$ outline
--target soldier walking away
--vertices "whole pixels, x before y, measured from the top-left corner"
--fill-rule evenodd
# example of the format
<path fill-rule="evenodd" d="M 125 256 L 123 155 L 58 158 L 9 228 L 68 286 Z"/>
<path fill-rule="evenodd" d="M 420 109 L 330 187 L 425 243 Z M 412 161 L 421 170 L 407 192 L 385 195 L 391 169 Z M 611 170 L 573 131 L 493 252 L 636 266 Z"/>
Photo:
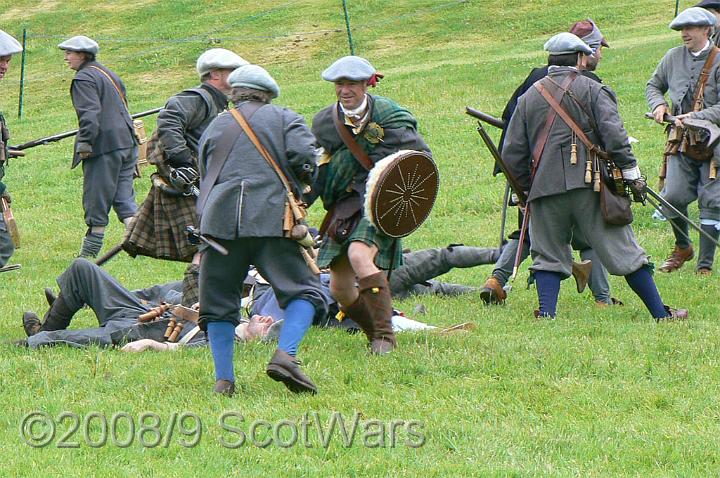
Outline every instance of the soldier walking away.
<path fill-rule="evenodd" d="M 76 71 L 70 90 L 72 100 L 78 119 L 78 129 L 71 168 L 75 168 L 82 162 L 83 176 L 83 190 L 82 201 L 87 231 L 78 256 L 92 258 L 97 256 L 102 248 L 105 230 L 108 224 L 110 208 L 114 209 L 119 219 L 127 228 L 137 209 L 133 184 L 133 179 L 138 151 L 138 145 L 128 107 L 125 87 L 119 76 L 95 60 L 99 49 L 97 42 L 85 36 L 75 36 L 59 44 L 59 48 L 64 51 L 64 58 L 69 68 Z"/>
<path fill-rule="evenodd" d="M 578 293 L 583 291 L 586 283 L 589 286 L 597 305 L 602 307 L 614 304 L 623 304 L 611 296 L 607 270 L 579 231 L 573 231 L 572 249 L 579 251 L 582 263 L 573 262 L 572 274 L 576 280 Z M 481 299 L 487 304 L 503 304 L 507 297 L 507 292 L 504 288 L 513 271 L 514 263 L 520 243 L 519 242 L 519 225 L 517 230 L 510 235 L 509 240 L 496 264 L 491 276 L 484 284 L 480 294 Z M 591 18 L 574 23 L 569 31 L 577 36 L 590 47 L 593 52 L 587 59 L 586 64 L 580 73 L 599 83 L 603 83 L 595 72 L 602 57 L 602 49 L 610 47 L 602 33 Z M 515 110 L 519 98 L 529 90 L 535 82 L 547 76 L 549 66 L 545 66 L 532 69 L 528 76 L 512 95 L 501 116 L 507 126 Z M 519 262 L 524 262 L 530 253 L 529 239 L 526 234 Z M 501 135 L 500 146 L 501 152 L 505 141 L 506 128 Z M 522 212 L 518 211 L 518 225 L 522 224 Z M 499 173 L 498 168 L 493 174 Z"/>
<path fill-rule="evenodd" d="M 210 236 L 227 249 L 228 256 L 213 248 L 202 249 L 200 269 L 200 325 L 209 338 L 215 367 L 215 393 L 234 394 L 233 341 L 235 327 L 238 323 L 243 284 L 251 263 L 272 286 L 281 307 L 285 309 L 285 321 L 277 348 L 266 370 L 270 378 L 282 382 L 291 392 L 317 392 L 316 386 L 303 372 L 296 357 L 299 345 L 315 316 L 324 317 L 327 312 L 327 302 L 321 288 L 319 277 L 312 272 L 295 240 L 285 237 L 284 230 L 289 205 L 289 194 L 275 169 L 269 163 L 272 158 L 288 180 L 288 186 L 296 197 L 300 197 L 307 184 L 311 183 L 316 163 L 314 137 L 301 116 L 287 108 L 272 105 L 271 100 L 279 95 L 279 87 L 267 71 L 256 65 L 245 65 L 232 72 L 229 78 L 235 109 L 220 115 L 209 125 L 201 139 L 198 162 L 201 179 L 198 212 L 201 235 Z"/>

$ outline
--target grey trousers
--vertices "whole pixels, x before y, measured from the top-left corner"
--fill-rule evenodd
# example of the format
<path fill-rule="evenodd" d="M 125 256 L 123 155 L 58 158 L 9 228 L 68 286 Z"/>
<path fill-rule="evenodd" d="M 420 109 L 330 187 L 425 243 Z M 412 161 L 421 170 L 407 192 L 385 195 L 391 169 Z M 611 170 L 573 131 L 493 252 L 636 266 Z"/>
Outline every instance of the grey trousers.
<path fill-rule="evenodd" d="M 497 279 L 501 286 L 505 285 L 509 279 L 512 273 L 515 259 L 519 245 L 519 239 L 510 239 L 503 249 L 501 254 L 495 265 L 492 275 Z M 529 241 L 525 240 L 523 246 L 523 250 L 520 259 L 520 264 L 530 255 Z"/>
<path fill-rule="evenodd" d="M 137 208 L 133 183 L 133 177 L 137 156 L 137 147 L 133 147 L 114 151 L 82 161 L 83 175 L 83 195 L 82 202 L 85 213 L 85 222 L 89 227 L 96 226 L 107 226 L 109 222 L 109 211 L 114 209 L 120 221 L 135 215 Z"/>
<path fill-rule="evenodd" d="M 85 259 L 77 258 L 57 280 L 63 300 L 71 310 L 78 310 L 87 304 L 96 315 L 99 324 L 99 328 L 79 329 L 70 329 L 40 332 L 28 338 L 28 345 L 33 348 L 48 345 L 62 344 L 79 347 L 93 344 L 108 346 L 122 342 L 128 334 L 129 329 L 137 323 L 137 317 L 150 309 L 103 269 Z"/>
<path fill-rule="evenodd" d="M 669 157 L 667 165 L 667 175 L 662 195 L 665 199 L 681 212 L 687 216 L 687 206 L 697 198 L 698 202 L 700 220 L 704 219 L 720 221 L 720 181 L 708 179 L 710 161 L 699 162 L 691 159 L 680 153 Z M 662 214 L 669 219 L 674 219 L 677 215 L 663 207 Z"/>
<path fill-rule="evenodd" d="M 609 304 L 612 304 L 607 270 L 600 259 L 595 252 L 590 246 L 582 231 L 575 229 L 573 232 L 573 237 L 571 244 L 573 249 L 579 251 L 581 260 L 588 260 L 592 261 L 591 273 L 588 281 L 588 285 L 596 301 Z"/>
<path fill-rule="evenodd" d="M 0 213 L 0 267 L 5 266 L 14 252 L 15 248 L 10 234 L 8 231 L 2 215 Z"/>
<path fill-rule="evenodd" d="M 567 277 L 571 274 L 572 258 L 572 250 L 571 243 L 574 230 L 582 233 L 590 246 L 610 274 L 623 276 L 632 273 L 649 262 L 646 252 L 638 245 L 631 227 L 608 225 L 603 220 L 599 204 L 599 195 L 588 188 L 570 190 L 565 193 L 536 199 L 531 202 L 530 234 L 533 263 L 531 270 L 538 270 L 558 272 Z"/>
<path fill-rule="evenodd" d="M 463 285 L 440 282 L 432 279 L 448 272 L 459 263 L 466 267 L 492 263 L 496 253 L 496 249 L 474 248 L 462 246 L 451 250 L 447 248 L 424 249 L 403 254 L 403 264 L 390 274 L 390 286 L 393 297 L 400 299 L 406 298 L 410 295 L 425 295 L 429 294 L 444 295 L 458 295 L 474 291 L 475 288 Z M 464 256 L 451 258 L 452 254 Z M 464 260 L 466 258 L 472 258 L 471 262 Z"/>
<path fill-rule="evenodd" d="M 328 308 L 326 295 L 322 291 L 319 277 L 312 273 L 302 257 L 297 243 L 291 240 L 279 237 L 251 237 L 234 240 L 216 240 L 230 251 L 226 257 L 211 248 L 205 249 L 202 254 L 200 269 L 200 325 L 204 331 L 209 321 L 229 321 L 236 325 L 239 323 L 243 285 L 251 264 L 255 265 L 258 271 L 271 285 L 280 307 L 284 309 L 294 299 L 304 299 L 313 304 L 316 311 L 315 319 L 325 319 Z"/>
<path fill-rule="evenodd" d="M 579 251 L 582 260 L 591 260 L 593 264 L 590 277 L 588 281 L 588 285 L 596 301 L 607 303 L 611 302 L 610 286 L 608 279 L 608 272 L 596 254 L 591 248 L 584 236 L 579 230 L 573 230 L 571 245 L 573 249 Z M 506 284 L 512 273 L 515 258 L 519 244 L 518 239 L 510 239 L 506 245 L 500 257 L 496 263 L 492 274 L 503 287 Z M 529 241 L 524 241 L 520 263 L 524 262 L 526 258 L 530 255 L 530 250 Z"/>

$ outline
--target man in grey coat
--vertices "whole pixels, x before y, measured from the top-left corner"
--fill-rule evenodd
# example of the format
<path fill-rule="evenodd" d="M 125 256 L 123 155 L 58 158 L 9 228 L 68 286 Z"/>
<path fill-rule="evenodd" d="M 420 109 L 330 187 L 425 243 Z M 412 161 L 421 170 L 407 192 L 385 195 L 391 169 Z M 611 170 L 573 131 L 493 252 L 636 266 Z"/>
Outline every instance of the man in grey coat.
<path fill-rule="evenodd" d="M 620 301 L 611 297 L 607 271 L 582 235 L 576 232 L 573 236 L 572 247 L 579 252 L 583 264 L 573 263 L 572 274 L 576 278 L 578 291 L 583 291 L 585 281 L 590 288 L 597 304 L 602 307 L 613 304 L 622 304 Z M 519 231 L 523 213 L 518 213 L 518 230 L 512 233 L 491 275 L 484 284 L 480 294 L 481 299 L 488 304 L 503 304 L 507 296 L 505 286 L 512 274 L 519 245 Z M 569 31 L 579 37 L 593 50 L 593 54 L 587 60 L 587 66 L 579 73 L 599 83 L 603 83 L 595 72 L 602 57 L 603 47 L 609 47 L 606 39 L 592 19 L 575 22 Z M 534 83 L 547 75 L 549 66 L 534 68 L 523 82 L 515 91 L 506 105 L 501 118 L 508 124 L 516 107 L 519 97 L 531 88 Z M 526 234 L 520 258 L 521 263 L 529 256 L 529 239 Z M 503 130 L 500 140 L 500 151 L 502 151 L 506 130 Z M 587 278 L 588 260 L 590 272 Z M 496 168 L 495 175 L 500 171 Z"/>
<path fill-rule="evenodd" d="M 621 170 L 624 178 L 639 200 L 645 187 L 618 110 L 615 95 L 608 87 L 579 74 L 592 50 L 578 37 L 570 33 L 560 33 L 546 42 L 545 50 L 549 52 L 549 72 L 522 96 L 508 127 L 503 153 L 503 160 L 524 191 L 528 191 L 527 213 L 530 217 L 531 254 L 533 258 L 532 272 L 536 280 L 539 306 L 535 316 L 555 318 L 560 281 L 571 274 L 572 252 L 570 242 L 574 228 L 583 233 L 601 261 L 611 274 L 624 276 L 631 287 L 642 300 L 656 320 L 686 316 L 688 311 L 674 311 L 663 304 L 652 277 L 647 253 L 637 244 L 631 226 L 611 226 L 604 221 L 600 208 L 599 196 L 585 180 L 586 165 L 591 153 L 581 141 L 576 145 L 577 156 L 570 154 L 572 144 L 577 141 L 571 128 L 552 108 L 540 91 L 545 88 L 586 134 L 590 142 L 603 148 Z"/>
<path fill-rule="evenodd" d="M 682 128 L 682 119 L 690 117 L 720 124 L 720 55 L 710 58 L 718 48 L 709 40 L 717 21 L 716 17 L 704 8 L 693 7 L 683 11 L 671 22 L 670 27 L 681 32 L 684 45 L 670 49 L 662 59 L 647 84 L 645 93 L 648 104 L 657 122 L 662 123 L 666 114 L 672 114 L 678 118 L 674 127 Z M 720 182 L 710 177 L 712 163 L 720 160 L 717 156 L 708 160 L 699 160 L 691 158 L 682 144 L 674 154 L 667 150 L 667 169 L 663 197 L 676 208 L 687 216 L 689 204 L 697 199 L 702 230 L 717 241 L 720 236 Z M 687 222 L 665 208 L 661 213 L 670 221 L 675 237 L 675 247 L 659 270 L 665 272 L 673 272 L 695 256 Z M 710 276 L 717 244 L 701 234 L 696 273 Z M 708 60 L 713 62 L 709 66 L 709 74 L 696 107 L 695 100 L 700 74 Z M 673 107 L 670 108 L 665 98 L 666 92 Z"/>
<path fill-rule="evenodd" d="M 0 29 L 0 80 L 3 79 L 8 70 L 12 56 L 22 51 L 22 47 L 18 41 L 13 37 Z M 5 166 L 7 159 L 7 151 L 9 134 L 4 117 L 0 112 L 0 195 L 9 202 L 10 197 L 2 180 L 5 174 Z M 4 267 L 14 252 L 15 248 L 10 234 L 4 221 L 3 215 L 0 213 L 0 268 Z"/>
<path fill-rule="evenodd" d="M 125 87 L 121 80 L 114 72 L 97 62 L 95 57 L 99 50 L 98 44 L 86 36 L 75 36 L 59 44 L 59 48 L 64 51 L 64 58 L 69 67 L 77 72 L 71 84 L 71 97 L 78 119 L 78 133 L 76 137 L 72 169 L 82 162 L 83 172 L 83 196 L 82 201 L 87 229 L 79 255 L 83 257 L 96 257 L 102 247 L 105 229 L 108 224 L 110 208 L 114 209 L 119 219 L 127 226 L 137 210 L 133 185 L 133 175 L 136 164 L 138 143 L 134 133 L 133 122 L 128 110 Z"/>
<path fill-rule="evenodd" d="M 318 278 L 307 265 L 297 242 L 284 237 L 284 226 L 288 196 L 279 176 L 242 129 L 234 116 L 229 111 L 218 116 L 204 132 L 200 145 L 199 164 L 201 180 L 198 213 L 201 234 L 212 237 L 230 252 L 224 256 L 214 248 L 206 248 L 202 253 L 200 269 L 200 325 L 207 332 L 213 355 L 216 379 L 215 392 L 230 395 L 234 393 L 233 336 L 239 317 L 242 286 L 252 263 L 272 286 L 280 304 L 285 310 L 285 322 L 276 351 L 267 367 L 267 374 L 294 392 L 316 392 L 316 386 L 302 371 L 295 357 L 302 338 L 316 316 L 324 316 L 327 312 L 327 303 Z M 299 198 L 305 185 L 311 182 L 315 166 L 314 137 L 300 115 L 288 109 L 271 105 L 270 101 L 279 95 L 279 86 L 266 70 L 256 65 L 246 65 L 235 70 L 229 78 L 236 110 L 244 117 L 262 145 L 287 176 L 294 194 Z"/>
<path fill-rule="evenodd" d="M 198 172 L 197 160 L 199 140 L 207 127 L 222 111 L 227 110 L 230 87 L 227 79 L 232 70 L 249 63 L 233 52 L 222 48 L 213 48 L 202 53 L 197 60 L 196 68 L 202 83 L 197 87 L 187 89 L 171 97 L 158 115 L 156 130 L 150 141 L 148 161 L 157 166 L 157 173 L 152 176 L 152 187 L 140 208 L 123 244 L 123 248 L 132 256 L 141 255 L 163 259 L 190 262 L 185 273 L 186 288 L 183 301 L 184 305 L 191 305 L 199 298 L 190 291 L 197 290 L 199 259 L 196 246 L 188 242 L 186 228 L 189 224 L 197 227 L 196 206 L 196 195 L 192 193 L 192 187 L 197 186 Z"/>

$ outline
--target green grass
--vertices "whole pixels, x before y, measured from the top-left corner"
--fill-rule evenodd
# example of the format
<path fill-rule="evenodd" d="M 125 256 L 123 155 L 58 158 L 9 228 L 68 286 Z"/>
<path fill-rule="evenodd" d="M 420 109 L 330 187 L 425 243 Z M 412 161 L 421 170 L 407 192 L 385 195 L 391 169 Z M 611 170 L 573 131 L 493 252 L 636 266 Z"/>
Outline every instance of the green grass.
<path fill-rule="evenodd" d="M 613 295 L 626 302 L 625 308 L 595 309 L 590 294 L 577 295 L 571 283 L 563 284 L 557 321 L 539 323 L 531 318 L 536 299 L 534 290 L 524 290 L 527 269 L 522 270 L 506 307 L 483 308 L 479 297 L 410 299 L 396 305 L 408 312 L 423 302 L 428 314 L 414 318 L 442 326 L 470 320 L 478 326 L 472 332 L 446 337 L 430 333 L 400 335 L 398 352 L 387 358 L 368 357 L 360 337 L 327 330 L 311 330 L 300 355 L 321 393 L 314 397 L 295 397 L 263 374 L 273 348 L 257 344 L 240 348 L 235 359 L 240 394 L 231 399 L 212 396 L 212 361 L 208 350 L 127 355 L 115 350 L 57 348 L 33 351 L 0 345 L 0 404 L 0 468 L 2 476 L 513 476 L 709 476 L 718 474 L 720 360 L 717 277 L 698 279 L 689 267 L 675 274 L 655 276 L 666 303 L 691 308 L 691 321 L 657 326 L 621 278 L 612 278 Z M 427 223 L 405 243 L 414 249 L 456 242 L 492 247 L 497 243 L 502 181 L 489 175 L 492 164 L 463 108 L 467 104 L 496 115 L 531 67 L 543 64 L 542 42 L 585 16 L 596 19 L 610 43 L 598 73 L 616 91 L 628 131 L 641 141 L 635 148 L 642 168 L 654 185 L 663 143 L 659 127 L 644 119 L 644 84 L 665 51 L 680 41 L 668 28 L 674 1 L 483 1 L 367 0 L 349 3 L 356 50 L 387 75 L 376 93 L 390 96 L 413 111 L 439 165 L 443 182 L 436 208 Z M 20 58 L 0 85 L 0 106 L 7 114 L 14 144 L 77 127 L 68 92 L 71 76 L 56 46 L 63 38 L 80 33 L 101 39 L 100 60 L 125 79 L 133 112 L 162 105 L 172 93 L 196 83 L 194 59 L 210 45 L 230 48 L 269 69 L 283 89 L 278 101 L 308 118 L 333 100 L 333 89 L 318 76 L 331 61 L 348 51 L 340 2 L 325 0 L 246 2 L 128 1 L 101 3 L 16 0 L 0 9 L 0 27 L 18 36 L 26 26 L 29 37 L 24 119 L 16 119 Z M 34 149 L 10 164 L 6 178 L 24 243 L 12 260 L 23 264 L 23 270 L 0 276 L 1 342 L 23 336 L 20 319 L 24 310 L 44 311 L 42 288 L 50 285 L 76 254 L 84 231 L 80 201 L 81 171 L 69 169 L 72 140 Z M 137 440 L 128 448 L 87 446 L 81 430 L 69 439 L 82 443 L 78 449 L 59 449 L 56 444 L 71 422 L 62 422 L 52 446 L 33 450 L 19 437 L 20 418 L 36 409 L 57 417 L 62 412 L 142 415 L 154 411 L 167 423 L 173 412 L 195 412 L 203 421 L 203 435 L 197 448 L 182 448 L 177 432 L 168 447 L 142 448 Z M 349 419 L 358 411 L 364 420 L 420 420 L 427 441 L 420 449 L 404 446 L 405 432 L 396 447 L 367 448 L 360 438 L 346 448 L 337 434 L 325 450 L 311 428 L 311 446 L 224 449 L 218 440 L 236 438 L 219 428 L 218 418 L 228 410 L 244 414 L 246 433 L 252 420 L 299 420 L 315 411 L 323 422 L 336 410 Z M 131 289 L 181 277 L 184 264 L 118 257 L 106 267 Z M 673 244 L 668 226 L 651 220 L 649 208 L 636 207 L 635 234 L 655 261 L 661 260 Z M 479 286 L 490 272 L 490 266 L 450 272 L 445 279 Z M 93 326 L 94 315 L 84 310 L 72 327 Z M 122 226 L 114 220 L 106 244 L 119 241 Z M 135 183 L 139 202 L 148 190 L 147 175 Z M 315 205 L 310 216 L 318 221 L 323 213 Z M 98 423 L 94 421 L 90 439 L 99 437 Z"/>

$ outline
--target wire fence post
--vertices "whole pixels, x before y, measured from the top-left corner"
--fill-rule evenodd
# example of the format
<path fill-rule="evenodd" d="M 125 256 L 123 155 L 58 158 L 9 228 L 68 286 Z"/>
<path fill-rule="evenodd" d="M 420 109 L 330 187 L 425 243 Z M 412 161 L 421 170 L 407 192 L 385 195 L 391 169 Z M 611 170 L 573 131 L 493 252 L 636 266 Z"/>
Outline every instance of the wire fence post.
<path fill-rule="evenodd" d="M 346 0 L 342 0 L 345 19 L 347 33 L 350 50 L 351 55 L 355 55 L 354 45 L 353 42 L 351 30 L 348 10 Z"/>
<path fill-rule="evenodd" d="M 21 63 L 19 95 L 18 114 L 18 119 L 21 119 L 23 114 L 24 98 L 24 87 L 25 69 L 27 49 L 27 32 L 26 28 L 23 28 L 22 45 Z"/>

